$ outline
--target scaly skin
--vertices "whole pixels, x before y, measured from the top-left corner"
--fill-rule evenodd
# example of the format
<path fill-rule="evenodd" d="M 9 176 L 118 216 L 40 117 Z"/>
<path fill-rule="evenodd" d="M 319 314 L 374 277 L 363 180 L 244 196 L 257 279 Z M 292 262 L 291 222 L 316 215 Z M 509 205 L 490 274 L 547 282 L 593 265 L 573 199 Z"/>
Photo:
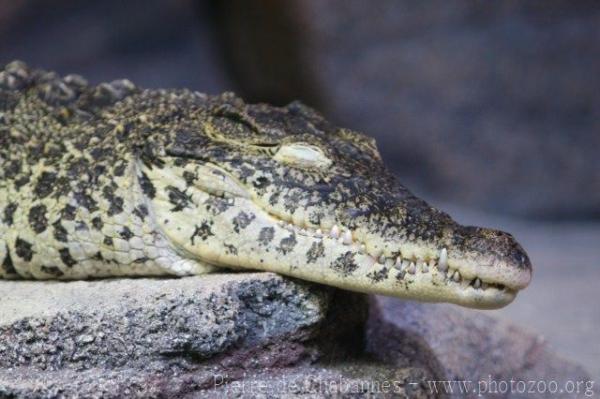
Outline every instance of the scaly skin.
<path fill-rule="evenodd" d="M 264 105 L 247 105 L 230 93 L 212 97 L 184 90 L 140 90 L 127 80 L 93 86 L 74 74 L 63 78 L 13 62 L 0 75 L 0 278 L 75 279 L 115 276 L 200 274 L 224 268 L 265 270 L 345 289 L 426 301 L 444 301 L 472 307 L 495 308 L 508 304 L 530 281 L 531 267 L 527 254 L 509 234 L 494 230 L 460 225 L 401 186 L 385 168 L 372 138 L 330 124 L 314 111 L 297 102 L 281 108 Z"/>

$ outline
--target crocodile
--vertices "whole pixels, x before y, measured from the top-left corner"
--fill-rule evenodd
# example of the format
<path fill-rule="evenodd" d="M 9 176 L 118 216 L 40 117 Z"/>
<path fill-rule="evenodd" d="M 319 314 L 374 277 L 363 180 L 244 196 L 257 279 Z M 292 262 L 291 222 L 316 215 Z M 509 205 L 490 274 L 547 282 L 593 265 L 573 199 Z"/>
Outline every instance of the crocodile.
<path fill-rule="evenodd" d="M 353 291 L 431 302 L 447 302 L 474 308 L 497 308 L 507 305 L 530 282 L 532 266 L 526 253 L 510 234 L 492 229 L 461 225 L 407 190 L 384 165 L 374 139 L 350 129 L 337 127 L 311 108 L 297 101 L 279 108 L 265 104 L 247 104 L 231 93 L 209 95 L 189 90 L 141 89 L 126 79 L 94 85 L 77 75 L 62 76 L 15 61 L 5 66 L 0 75 L 0 279 L 72 280 L 126 276 L 184 276 L 227 270 L 253 270 L 266 271 Z"/>

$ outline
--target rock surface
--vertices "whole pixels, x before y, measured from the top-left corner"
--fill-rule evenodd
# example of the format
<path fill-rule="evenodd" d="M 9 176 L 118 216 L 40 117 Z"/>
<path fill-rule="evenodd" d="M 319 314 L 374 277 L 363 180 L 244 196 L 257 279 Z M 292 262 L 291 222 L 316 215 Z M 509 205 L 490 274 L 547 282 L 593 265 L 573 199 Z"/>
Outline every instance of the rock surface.
<path fill-rule="evenodd" d="M 366 315 L 366 302 L 359 296 L 290 280 L 268 273 L 224 274 L 176 279 L 121 279 L 86 282 L 46 282 L 0 281 L 0 394 L 51 396 L 56 393 L 87 395 L 97 393 L 108 397 L 177 395 L 210 385 L 215 373 L 235 375 L 242 370 L 273 368 L 309 362 L 327 354 L 333 356 L 339 347 L 359 340 Z"/>
<path fill-rule="evenodd" d="M 0 397 L 48 398 L 61 397 L 124 397 L 163 398 L 248 397 L 396 397 L 427 398 L 450 396 L 431 385 L 431 381 L 461 379 L 476 381 L 492 376 L 497 379 L 508 377 L 563 380 L 569 378 L 575 381 L 589 379 L 583 370 L 553 355 L 536 336 L 478 313 L 446 305 L 419 304 L 378 297 L 371 298 L 369 317 L 367 297 L 285 278 L 269 273 L 233 273 L 174 279 L 123 279 L 69 282 L 0 281 Z"/>
<path fill-rule="evenodd" d="M 549 396 L 548 387 L 552 381 L 556 381 L 558 391 L 550 396 L 565 398 L 589 396 L 598 390 L 590 376 L 583 368 L 553 353 L 541 336 L 526 331 L 512 324 L 498 320 L 476 311 L 447 304 L 427 304 L 403 301 L 382 297 L 376 297 L 372 299 L 368 331 L 368 349 L 379 354 L 382 361 L 405 365 L 407 357 L 413 365 L 417 360 L 419 366 L 431 370 L 440 380 L 456 382 L 448 389 L 441 383 L 436 386 L 439 391 L 453 397 L 482 397 L 478 394 L 510 398 L 516 397 L 545 398 Z M 457 381 L 471 381 L 467 384 L 469 392 L 462 392 Z M 542 384 L 530 390 L 529 381 Z M 567 391 L 578 389 L 577 393 Z M 514 381 L 511 388 L 510 380 Z"/>

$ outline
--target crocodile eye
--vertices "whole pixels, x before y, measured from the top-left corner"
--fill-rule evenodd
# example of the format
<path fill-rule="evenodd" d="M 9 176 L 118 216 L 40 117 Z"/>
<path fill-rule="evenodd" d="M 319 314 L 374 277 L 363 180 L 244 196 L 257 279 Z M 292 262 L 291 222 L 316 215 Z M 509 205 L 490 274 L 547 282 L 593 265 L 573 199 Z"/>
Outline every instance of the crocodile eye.
<path fill-rule="evenodd" d="M 301 143 L 293 143 L 291 144 L 285 144 L 281 146 L 275 155 L 274 158 L 280 162 L 300 167 L 321 168 L 325 168 L 331 165 L 332 161 L 328 158 L 320 148 L 309 144 Z"/>

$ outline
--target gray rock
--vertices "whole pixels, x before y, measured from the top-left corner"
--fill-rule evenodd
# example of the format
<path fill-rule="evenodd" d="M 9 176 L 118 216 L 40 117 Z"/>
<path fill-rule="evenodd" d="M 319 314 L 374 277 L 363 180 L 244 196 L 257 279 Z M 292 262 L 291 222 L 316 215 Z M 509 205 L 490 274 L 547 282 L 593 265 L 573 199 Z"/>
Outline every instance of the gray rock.
<path fill-rule="evenodd" d="M 479 393 L 496 397 L 515 398 L 547 398 L 552 381 L 556 382 L 556 388 L 565 392 L 557 392 L 550 396 L 559 398 L 588 397 L 598 389 L 588 373 L 581 367 L 553 353 L 541 337 L 509 323 L 488 316 L 479 312 L 446 304 L 429 304 L 401 301 L 392 298 L 374 297 L 371 304 L 370 319 L 368 326 L 368 347 L 373 353 L 377 353 L 382 361 L 395 363 L 403 366 L 410 364 L 431 370 L 437 376 L 437 380 L 450 381 L 470 381 L 468 394 L 460 392 L 459 383 L 453 383 L 451 397 L 480 397 Z M 441 393 L 449 393 L 441 382 L 437 387 Z M 530 381 L 541 384 L 530 391 Z M 526 392 L 521 392 L 525 386 Z"/>
<path fill-rule="evenodd" d="M 239 273 L 177 279 L 122 279 L 95 281 L 53 282 L 0 281 L 0 396 L 51 397 L 55 395 L 118 397 L 126 396 L 155 397 L 178 395 L 212 385 L 215 373 L 235 375 L 243 371 L 303 364 L 324 356 L 332 357 L 342 346 L 360 342 L 366 311 L 364 297 L 288 279 L 269 273 Z"/>
<path fill-rule="evenodd" d="M 586 381 L 590 378 L 582 369 L 552 354 L 537 336 L 479 313 L 447 305 L 419 304 L 374 296 L 368 318 L 366 296 L 285 278 L 271 273 L 230 273 L 175 279 L 124 279 L 66 282 L 0 281 L 0 397 L 47 398 L 95 397 L 110 398 L 133 397 L 147 398 L 294 397 L 382 397 L 434 398 L 447 396 L 442 387 L 431 385 L 432 381 L 469 380 L 476 383 L 489 377 L 498 380 L 510 378 L 565 381 Z"/>
<path fill-rule="evenodd" d="M 348 361 L 341 361 L 334 364 L 326 364 L 296 367 L 283 370 L 271 370 L 252 372 L 244 375 L 241 379 L 225 382 L 226 376 L 217 376 L 214 390 L 191 394 L 189 398 L 214 398 L 233 397 L 254 398 L 258 397 L 269 398 L 286 398 L 305 397 L 320 398 L 324 397 L 345 398 L 369 397 L 382 398 L 434 398 L 439 396 L 430 392 L 425 381 L 432 378 L 431 374 L 421 368 L 399 367 L 367 359 Z"/>

